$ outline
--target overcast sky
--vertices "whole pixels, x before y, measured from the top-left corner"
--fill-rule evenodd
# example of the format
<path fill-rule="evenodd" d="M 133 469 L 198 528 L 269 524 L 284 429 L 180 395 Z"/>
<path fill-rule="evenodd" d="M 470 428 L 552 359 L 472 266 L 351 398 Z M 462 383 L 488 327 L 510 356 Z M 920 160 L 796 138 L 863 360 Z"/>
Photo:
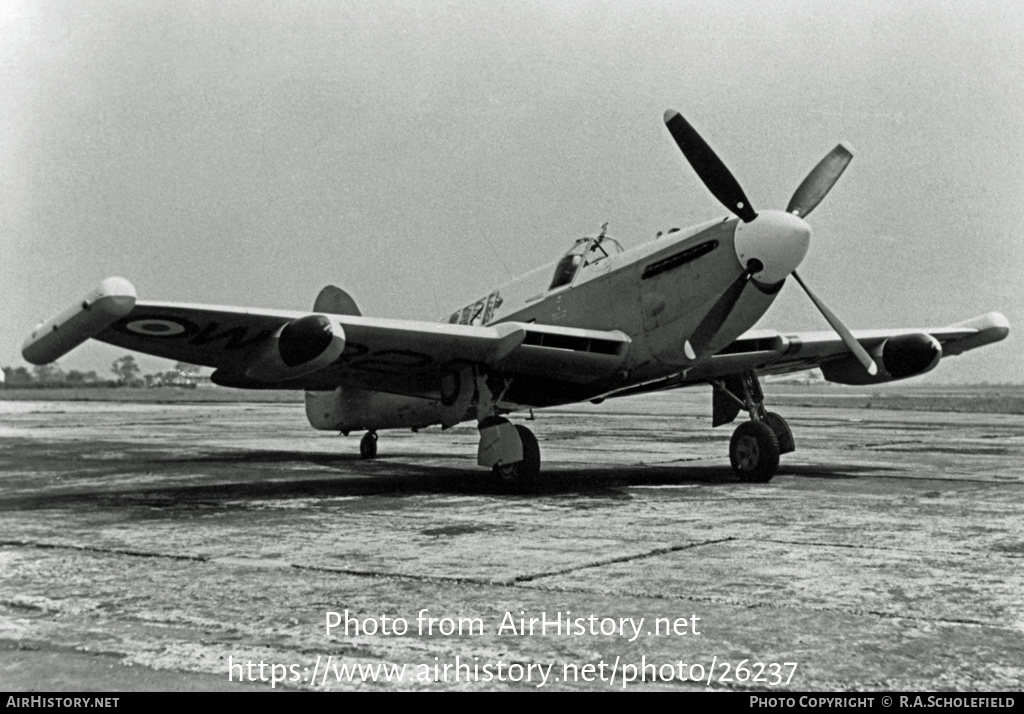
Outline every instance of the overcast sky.
<path fill-rule="evenodd" d="M 318 2 L 103 0 L 5 2 L 0 15 L 0 365 L 21 365 L 20 344 L 35 323 L 61 310 L 111 274 L 131 279 L 143 299 L 309 310 L 320 287 L 333 282 L 352 292 L 366 315 L 431 319 L 556 256 L 604 222 L 626 248 L 651 240 L 657 232 L 726 214 L 684 163 L 661 121 L 665 108 L 677 108 L 705 136 L 737 177 L 756 208 L 782 208 L 812 166 L 841 139 L 853 146 L 855 161 L 809 221 L 816 232 L 800 274 L 851 328 L 941 326 L 997 309 L 1011 320 L 1011 336 L 1001 344 L 943 362 L 928 378 L 937 381 L 1024 381 L 1024 155 L 1024 3 L 1014 0 L 983 2 L 738 2 L 513 0 Z M 796 284 L 788 284 L 760 326 L 786 330 L 828 329 Z M 61 366 L 105 372 L 123 351 L 93 343 L 62 359 Z M 169 367 L 163 360 L 140 359 L 147 371 Z"/>

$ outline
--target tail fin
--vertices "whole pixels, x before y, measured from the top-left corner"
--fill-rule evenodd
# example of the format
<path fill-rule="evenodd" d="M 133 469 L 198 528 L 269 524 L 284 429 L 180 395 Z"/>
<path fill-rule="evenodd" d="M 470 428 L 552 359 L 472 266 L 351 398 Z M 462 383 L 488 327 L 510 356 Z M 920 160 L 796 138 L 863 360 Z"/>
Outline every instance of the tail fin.
<path fill-rule="evenodd" d="M 328 285 L 321 290 L 314 303 L 313 311 L 341 315 L 349 315 L 360 316 L 361 312 L 352 296 L 342 289 L 333 285 Z"/>

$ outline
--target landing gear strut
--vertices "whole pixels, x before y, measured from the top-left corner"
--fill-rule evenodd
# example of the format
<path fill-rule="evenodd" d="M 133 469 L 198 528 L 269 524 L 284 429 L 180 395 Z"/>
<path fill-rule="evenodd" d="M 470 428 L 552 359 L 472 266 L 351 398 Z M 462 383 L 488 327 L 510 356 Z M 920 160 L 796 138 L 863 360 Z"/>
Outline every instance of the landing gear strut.
<path fill-rule="evenodd" d="M 499 489 L 506 492 L 523 493 L 533 490 L 539 478 L 540 468 L 540 452 L 537 440 L 529 429 L 521 425 L 514 425 L 499 414 L 498 404 L 511 384 L 511 378 L 474 368 L 476 409 L 480 438 L 477 460 L 478 465 L 491 468 Z"/>
<path fill-rule="evenodd" d="M 377 453 L 377 446 L 378 436 L 376 432 L 371 430 L 366 433 L 362 438 L 360 442 L 360 456 L 364 459 L 372 459 L 376 457 Z"/>
<path fill-rule="evenodd" d="M 739 425 L 731 438 L 729 451 L 732 468 L 741 481 L 764 483 L 770 481 L 777 471 L 780 454 L 795 451 L 795 444 L 791 430 L 785 419 L 776 413 L 765 411 L 763 394 L 755 372 L 747 372 L 727 382 L 718 381 L 713 383 L 715 390 L 715 408 L 714 425 L 730 422 L 742 408 L 748 411 L 751 420 Z M 743 397 L 737 396 L 736 391 L 740 391 Z"/>

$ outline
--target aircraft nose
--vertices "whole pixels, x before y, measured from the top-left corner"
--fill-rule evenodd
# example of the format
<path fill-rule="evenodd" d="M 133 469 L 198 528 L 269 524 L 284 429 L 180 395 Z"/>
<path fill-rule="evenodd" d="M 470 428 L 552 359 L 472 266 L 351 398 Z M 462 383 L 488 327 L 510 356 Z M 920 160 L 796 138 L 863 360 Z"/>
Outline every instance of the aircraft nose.
<path fill-rule="evenodd" d="M 736 254 L 743 268 L 749 266 L 751 260 L 756 260 L 763 267 L 751 275 L 755 280 L 767 284 L 775 284 L 785 279 L 800 265 L 808 250 L 811 233 L 810 227 L 805 221 L 793 214 L 776 210 L 760 211 L 754 220 L 748 223 L 738 222 L 734 233 Z"/>

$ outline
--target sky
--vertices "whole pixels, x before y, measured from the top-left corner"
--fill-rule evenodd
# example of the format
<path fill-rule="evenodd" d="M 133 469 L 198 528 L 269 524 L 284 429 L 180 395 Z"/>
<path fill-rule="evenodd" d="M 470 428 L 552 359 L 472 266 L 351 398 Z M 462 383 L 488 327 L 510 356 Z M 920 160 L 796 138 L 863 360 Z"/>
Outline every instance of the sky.
<path fill-rule="evenodd" d="M 1024 382 L 1024 54 L 1024 4 L 1016 0 L 882 2 L 614 0 L 386 0 L 310 2 L 111 0 L 6 0 L 0 17 L 0 365 L 21 366 L 20 345 L 35 324 L 65 308 L 110 275 L 128 277 L 142 299 L 305 310 L 328 282 L 351 291 L 365 315 L 434 320 L 513 277 L 556 258 L 578 237 L 595 233 L 603 222 L 626 248 L 652 240 L 658 231 L 695 224 L 727 214 L 690 170 L 662 124 L 665 109 L 677 109 L 701 132 L 739 180 L 755 208 L 783 208 L 804 176 L 840 140 L 854 148 L 854 162 L 808 221 L 815 233 L 800 275 L 851 328 L 942 326 L 995 310 L 1012 323 L 1007 341 L 944 362 L 926 378 L 934 382 Z M 791 280 L 758 326 L 784 331 L 829 329 Z M 60 360 L 64 369 L 95 369 L 103 375 L 124 351 L 91 342 Z M 167 369 L 170 362 L 142 357 L 144 372 Z"/>

